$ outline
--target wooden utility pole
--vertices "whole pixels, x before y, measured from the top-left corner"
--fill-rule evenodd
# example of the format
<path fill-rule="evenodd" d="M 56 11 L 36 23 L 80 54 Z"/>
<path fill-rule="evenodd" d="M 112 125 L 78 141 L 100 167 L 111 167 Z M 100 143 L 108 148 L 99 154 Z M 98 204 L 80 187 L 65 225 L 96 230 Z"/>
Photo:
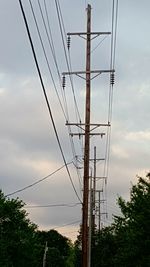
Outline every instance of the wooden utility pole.
<path fill-rule="evenodd" d="M 47 240 L 46 243 L 43 257 L 43 267 L 47 266 L 46 265 L 46 256 L 48 249 L 47 244 Z"/>
<path fill-rule="evenodd" d="M 103 35 L 111 34 L 111 32 L 91 32 L 91 5 L 87 5 L 87 32 L 81 32 L 67 33 L 70 41 L 70 36 L 76 35 L 86 40 L 86 71 L 71 71 L 62 73 L 64 82 L 66 75 L 75 75 L 83 79 L 85 79 L 86 83 L 86 92 L 85 115 L 85 123 L 73 123 L 67 122 L 66 125 L 69 126 L 77 126 L 85 132 L 78 134 L 80 133 L 69 133 L 73 136 L 78 136 L 85 135 L 84 152 L 84 167 L 83 184 L 83 188 L 82 223 L 82 267 L 88 267 L 88 261 L 89 257 L 88 256 L 89 247 L 88 240 L 89 242 L 88 231 L 88 217 L 89 207 L 88 203 L 89 197 L 89 172 L 90 150 L 90 136 L 99 135 L 102 137 L 106 134 L 102 132 L 96 133 L 94 130 L 100 127 L 109 127 L 110 123 L 101 124 L 97 123 L 91 124 L 90 119 L 90 109 L 91 87 L 91 80 L 97 77 L 103 73 L 113 73 L 115 70 L 91 70 L 91 40 Z M 65 85 L 63 82 L 63 88 Z M 91 77 L 92 74 L 92 79 Z"/>
<path fill-rule="evenodd" d="M 98 193 L 99 197 L 99 201 L 98 204 L 99 202 L 98 211 L 98 219 L 99 217 L 98 224 L 98 229 L 100 233 L 101 227 L 101 211 L 100 207 L 101 201 L 101 192 L 99 189 Z"/>
<path fill-rule="evenodd" d="M 88 267 L 88 205 L 89 185 L 89 163 L 90 133 L 90 101 L 91 81 L 90 65 L 91 59 L 90 61 L 91 55 L 91 7 L 92 6 L 88 5 L 87 10 L 87 34 L 86 55 L 86 96 L 85 117 L 85 136 L 84 157 L 84 166 L 83 187 L 83 204 L 82 225 L 82 266 L 84 267 Z"/>
<path fill-rule="evenodd" d="M 95 229 L 95 205 L 96 207 L 95 202 L 96 187 L 96 160 L 97 162 L 96 155 L 96 146 L 94 146 L 94 170 L 93 185 L 93 205 L 92 220 L 92 231 L 94 235 Z"/>
<path fill-rule="evenodd" d="M 90 180 L 89 178 L 90 182 L 90 188 L 89 193 L 90 199 L 89 203 L 90 201 L 89 216 L 89 227 L 88 231 L 89 229 L 88 233 L 89 231 L 88 242 L 88 267 L 92 266 L 91 265 L 91 253 L 92 237 L 92 218 L 93 206 L 92 208 L 93 202 L 93 196 L 92 181 L 92 172 L 90 178 L 89 176 Z"/>

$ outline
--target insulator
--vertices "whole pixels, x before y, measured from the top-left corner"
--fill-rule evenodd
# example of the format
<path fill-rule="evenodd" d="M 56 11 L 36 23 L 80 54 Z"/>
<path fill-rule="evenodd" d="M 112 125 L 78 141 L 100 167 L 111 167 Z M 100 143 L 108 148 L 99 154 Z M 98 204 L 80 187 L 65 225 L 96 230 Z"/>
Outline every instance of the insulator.
<path fill-rule="evenodd" d="M 115 76 L 114 73 L 111 73 L 110 76 L 110 84 L 113 85 L 114 85 L 115 80 Z"/>
<path fill-rule="evenodd" d="M 62 78 L 62 86 L 64 90 L 66 83 L 66 79 L 64 75 Z"/>
<path fill-rule="evenodd" d="M 67 41 L 67 47 L 69 51 L 70 48 L 71 38 L 69 34 Z"/>

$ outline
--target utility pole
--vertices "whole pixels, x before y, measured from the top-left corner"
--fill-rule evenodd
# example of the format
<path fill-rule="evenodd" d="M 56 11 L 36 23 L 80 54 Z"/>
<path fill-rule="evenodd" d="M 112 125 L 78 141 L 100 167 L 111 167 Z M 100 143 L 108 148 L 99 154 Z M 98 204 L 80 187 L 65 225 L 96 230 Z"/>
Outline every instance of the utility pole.
<path fill-rule="evenodd" d="M 67 122 L 66 125 L 69 126 L 77 126 L 85 132 L 78 134 L 80 133 L 69 133 L 72 135 L 78 136 L 85 135 L 84 150 L 84 163 L 83 186 L 83 193 L 82 214 L 82 267 L 88 267 L 88 258 L 89 260 L 88 253 L 89 249 L 88 222 L 88 217 L 89 207 L 88 203 L 89 199 L 89 172 L 90 150 L 90 136 L 96 135 L 100 135 L 102 138 L 106 133 L 96 133 L 94 130 L 100 127 L 109 127 L 111 123 L 101 124 L 97 123 L 91 124 L 90 119 L 90 111 L 91 107 L 90 103 L 91 93 L 91 80 L 95 78 L 103 73 L 113 73 L 115 70 L 91 70 L 91 41 L 101 35 L 107 35 L 112 33 L 110 32 L 91 32 L 91 5 L 87 5 L 87 32 L 81 32 L 69 33 L 67 34 L 70 41 L 70 36 L 76 35 L 86 40 L 86 71 L 76 71 L 72 72 L 72 71 L 62 73 L 63 77 L 63 88 L 65 85 L 65 75 L 76 75 L 86 81 L 86 92 L 85 115 L 85 123 L 71 123 Z M 92 74 L 92 78 L 91 77 Z"/>
<path fill-rule="evenodd" d="M 98 230 L 100 233 L 101 227 L 101 217 L 102 215 L 106 215 L 107 217 L 107 212 L 101 212 L 101 203 L 104 203 L 105 201 L 105 199 L 101 199 L 101 193 L 103 193 L 103 189 L 99 190 L 96 190 L 96 193 L 98 193 L 98 207 L 96 209 L 98 212 Z M 103 180 L 103 177 L 102 178 Z"/>
<path fill-rule="evenodd" d="M 103 192 L 99 190 L 98 193 L 99 197 L 99 201 L 98 204 L 99 202 L 98 209 L 98 219 L 99 217 L 98 224 L 98 229 L 100 233 L 101 227 L 101 211 L 100 207 L 101 201 L 101 192 Z"/>
<path fill-rule="evenodd" d="M 92 6 L 88 5 L 87 10 L 87 36 L 86 57 L 86 99 L 85 126 L 85 136 L 84 157 L 84 166 L 83 187 L 83 203 L 82 224 L 82 265 L 83 267 L 87 267 L 88 265 L 88 205 L 89 185 L 89 160 L 90 150 L 89 152 L 90 144 L 90 103 L 91 83 L 91 75 L 90 71 L 91 53 L 91 7 Z"/>
<path fill-rule="evenodd" d="M 94 170 L 93 185 L 93 205 L 92 220 L 92 231 L 94 235 L 95 232 L 95 201 L 96 187 L 96 146 L 94 146 Z"/>
<path fill-rule="evenodd" d="M 46 241 L 44 253 L 43 258 L 43 267 L 47 266 L 46 265 L 46 256 L 48 249 L 47 245 L 47 241 Z"/>
<path fill-rule="evenodd" d="M 90 192 L 89 190 L 90 195 L 89 193 L 90 199 L 90 205 L 89 220 L 89 229 L 88 244 L 88 249 L 89 247 L 88 256 L 88 267 L 91 267 L 91 251 L 92 235 L 92 220 L 93 204 L 93 196 L 92 181 L 92 174 L 91 172 L 90 183 Z"/>

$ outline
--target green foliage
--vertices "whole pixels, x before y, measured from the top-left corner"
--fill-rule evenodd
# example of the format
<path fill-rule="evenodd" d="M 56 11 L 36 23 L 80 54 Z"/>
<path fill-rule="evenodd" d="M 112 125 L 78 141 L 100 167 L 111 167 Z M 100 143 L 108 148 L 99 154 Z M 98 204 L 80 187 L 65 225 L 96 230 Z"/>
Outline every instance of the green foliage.
<path fill-rule="evenodd" d="M 81 228 L 77 239 L 73 247 L 69 240 L 61 235 L 56 230 L 44 231 L 38 231 L 36 225 L 30 222 L 24 209 L 24 203 L 18 199 L 6 199 L 0 190 L 0 250 L 1 254 L 0 261 L 0 266 L 5 267 L 30 267 L 32 266 L 41 267 L 42 265 L 46 242 L 47 242 L 48 250 L 46 256 L 46 267 L 81 267 Z M 130 192 L 130 201 L 126 201 L 121 197 L 118 198 L 118 204 L 121 210 L 122 216 L 114 216 L 114 221 L 112 225 L 96 233 L 92 240 L 92 262 L 91 267 L 150 267 L 150 181 L 150 172 L 145 179 L 139 176 L 137 185 L 133 185 Z"/>
<path fill-rule="evenodd" d="M 0 191 L 0 247 L 1 253 L 0 262 L 0 266 L 6 267 L 13 266 L 33 266 L 34 262 L 33 257 L 33 252 L 34 254 L 33 248 L 36 225 L 31 223 L 27 217 L 26 211 L 22 209 L 24 207 L 24 203 L 18 199 L 6 199 Z"/>
<path fill-rule="evenodd" d="M 97 267 L 100 266 L 107 267 L 114 266 L 113 261 L 114 254 L 116 251 L 116 247 L 115 236 L 113 235 L 113 231 L 111 227 L 107 227 L 103 229 L 95 235 L 95 245 L 93 245 L 92 250 L 92 262 L 91 266 Z"/>
<path fill-rule="evenodd" d="M 3 267 L 34 267 L 32 266 L 40 267 L 42 266 L 45 247 L 47 241 L 48 250 L 46 256 L 46 267 L 74 267 L 69 260 L 71 259 L 72 247 L 71 242 L 65 237 L 64 237 L 54 230 L 47 231 L 38 231 L 36 225 L 30 222 L 30 221 L 27 217 L 27 212 L 23 209 L 24 203 L 18 199 L 6 199 L 0 190 L 0 266 Z"/>
<path fill-rule="evenodd" d="M 74 267 L 81 267 L 82 265 L 82 254 L 81 256 L 82 250 L 81 251 L 82 245 L 82 237 L 81 233 L 82 231 L 82 227 L 80 224 L 80 229 L 79 233 L 77 237 L 77 239 L 74 244 Z"/>
<path fill-rule="evenodd" d="M 40 245 L 37 257 L 39 258 L 39 262 L 41 262 L 43 257 L 43 250 L 44 252 L 46 241 L 47 243 L 48 250 L 47 253 L 47 266 L 64 266 L 66 267 L 66 263 L 68 259 L 70 251 L 70 243 L 68 239 L 60 234 L 55 230 L 51 230 L 49 231 L 37 231 L 36 235 L 37 239 L 37 241 Z M 54 257 L 53 261 L 56 265 L 51 265 L 52 263 L 52 257 Z M 60 261 L 59 265 L 56 264 L 58 264 L 58 261 Z M 56 253 L 57 257 L 54 256 Z"/>
<path fill-rule="evenodd" d="M 138 176 L 138 184 L 133 186 L 132 187 L 130 195 L 130 201 L 125 202 L 121 197 L 117 200 L 122 213 L 122 217 L 115 217 L 114 228 L 115 233 L 117 238 L 118 246 L 116 261 L 116 266 L 119 266 L 120 263 L 123 266 L 150 266 L 150 226 L 149 228 L 150 222 L 150 174 L 147 174 L 146 180 Z"/>
<path fill-rule="evenodd" d="M 108 267 L 106 266 L 115 267 L 146 267 L 150 266 L 150 205 L 150 172 L 145 179 L 138 177 L 138 181 L 137 185 L 133 185 L 130 194 L 130 201 L 127 202 L 120 197 L 118 199 L 118 204 L 122 212 L 122 216 L 115 216 L 114 222 L 111 226 L 101 230 L 99 234 L 98 232 L 95 237 L 95 244 L 92 250 L 92 267 Z"/>

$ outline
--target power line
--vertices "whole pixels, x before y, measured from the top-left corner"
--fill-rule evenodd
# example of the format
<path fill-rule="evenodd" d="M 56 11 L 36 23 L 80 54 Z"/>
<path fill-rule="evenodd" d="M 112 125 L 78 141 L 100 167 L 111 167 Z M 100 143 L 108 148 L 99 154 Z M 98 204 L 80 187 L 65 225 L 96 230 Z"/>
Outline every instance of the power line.
<path fill-rule="evenodd" d="M 65 57 L 67 65 L 68 70 L 70 71 L 71 69 L 71 61 L 70 56 L 68 61 L 68 59 L 65 44 L 63 32 L 64 32 L 65 36 L 66 34 L 63 18 L 59 1 L 55 1 L 56 8 L 59 24 L 60 30 L 63 46 Z M 81 118 L 80 116 L 78 107 L 76 99 L 74 87 L 73 82 L 72 76 L 70 75 L 69 75 L 71 86 L 73 94 L 74 101 L 76 109 L 76 117 L 78 117 L 80 122 L 81 122 Z M 71 146 L 74 158 L 76 159 L 76 155 L 75 146 L 73 141 L 73 137 L 70 135 L 71 131 L 71 128 L 68 124 L 68 131 L 71 144 Z M 77 175 L 78 177 L 80 187 L 81 187 L 79 170 L 78 169 L 78 165 L 76 160 L 75 166 L 77 171 Z M 66 109 L 67 107 L 67 102 L 65 94 L 65 87 L 64 89 L 64 96 L 66 103 Z M 69 115 L 68 117 L 68 122 L 69 120 Z M 70 113 L 68 112 L 67 112 L 68 114 Z M 62 22 L 62 26 L 61 24 Z M 77 120 L 78 122 L 78 119 Z M 82 148 L 81 149 L 82 151 Z"/>
<path fill-rule="evenodd" d="M 42 205 L 26 205 L 25 208 L 32 208 L 30 209 L 35 208 L 49 208 L 62 207 L 66 207 L 71 208 L 75 207 L 79 205 L 81 205 L 81 203 L 76 203 L 72 204 L 56 204 Z"/>
<path fill-rule="evenodd" d="M 50 174 L 44 177 L 29 185 L 13 192 L 6 195 L 4 196 L 7 197 L 23 191 L 32 187 L 42 182 L 50 177 L 55 174 L 66 166 L 67 165 L 64 165 L 62 166 L 56 170 L 54 171 Z M 66 164 L 68 165 L 72 163 L 72 162 L 68 163 Z"/>
<path fill-rule="evenodd" d="M 118 17 L 118 0 L 116 2 L 116 9 L 115 6 L 115 0 L 113 0 L 112 9 L 112 29 L 111 46 L 110 65 L 110 69 L 114 69 L 115 65 L 116 45 L 117 27 Z M 107 128 L 106 146 L 105 157 L 106 159 L 104 167 L 104 175 L 108 176 L 109 163 L 110 151 L 110 146 L 111 130 L 111 126 Z M 111 125 L 112 118 L 112 114 L 113 96 L 113 84 L 110 83 L 109 92 L 109 99 L 108 116 L 108 121 Z"/>
<path fill-rule="evenodd" d="M 76 118 L 78 122 L 77 116 L 78 118 L 79 116 L 79 120 L 81 124 L 81 117 L 80 115 L 78 106 L 76 98 L 75 93 L 73 82 L 73 76 L 71 75 L 69 75 L 70 80 L 73 94 L 76 110 Z M 58 7 L 58 13 L 57 11 L 58 17 L 60 13 L 60 17 L 61 21 L 59 24 L 61 28 L 61 22 L 62 24 L 62 33 L 61 35 L 63 39 L 63 33 L 64 31 L 64 35 L 67 36 L 65 28 L 64 19 L 63 21 L 63 16 L 59 0 L 55 0 L 55 4 L 56 2 L 57 1 Z M 68 60 L 67 68 L 68 66 L 68 71 L 72 71 L 72 66 L 71 61 L 70 50 L 69 48 L 67 49 L 68 53 L 68 59 L 66 54 L 65 52 L 66 63 Z M 81 134 L 81 143 L 80 141 L 81 149 L 81 153 L 83 149 L 83 138 Z M 82 132 L 81 128 L 80 131 L 79 131 L 79 127 L 77 131 L 83 133 Z M 64 47 L 65 51 L 66 50 L 64 42 L 63 41 Z M 57 10 L 57 7 L 56 8 Z"/>
<path fill-rule="evenodd" d="M 108 36 L 107 34 L 96 46 L 92 49 L 91 54 L 99 47 Z"/>
<path fill-rule="evenodd" d="M 81 220 L 76 220 L 78 221 L 74 221 L 70 223 L 64 224 L 61 226 L 54 227 L 54 229 L 62 228 L 63 227 L 71 225 L 74 225 L 81 222 Z"/>
<path fill-rule="evenodd" d="M 64 232 L 63 233 L 61 232 L 62 235 L 66 235 L 66 236 L 70 234 L 73 234 L 74 232 L 74 235 L 77 235 L 79 230 L 77 229 L 76 231 Z"/>
<path fill-rule="evenodd" d="M 60 81 L 60 72 L 58 66 L 56 57 L 55 50 L 53 42 L 52 34 L 50 26 L 50 22 L 49 21 L 47 8 L 46 1 L 44 1 L 45 10 L 47 18 L 49 31 L 50 35 L 50 38 L 49 36 L 45 21 L 41 5 L 39 1 L 39 0 L 38 1 L 39 7 L 42 19 L 46 33 L 51 50 L 53 55 L 55 64 L 56 66 L 59 79 Z M 69 125 L 68 129 L 70 142 L 71 143 L 71 147 L 73 154 L 73 156 L 76 160 L 76 155 L 75 146 L 73 140 L 73 139 L 70 134 L 71 132 L 71 128 Z M 36 20 L 33 9 L 33 7 L 32 6 L 32 11 L 37 28 L 39 35 L 42 46 L 44 49 L 44 47 L 38 26 Z M 65 93 L 65 89 L 64 91 L 64 100 L 66 107 L 66 112 L 67 116 L 66 121 L 69 121 L 69 115 L 68 111 L 66 98 Z M 59 99 L 59 96 L 57 90 L 57 89 L 54 83 L 54 79 L 53 78 L 53 83 L 58 97 Z M 80 180 L 79 176 L 78 171 L 77 169 L 78 180 L 79 178 L 79 182 L 80 184 Z M 46 61 L 48 61 L 47 56 L 45 55 L 46 59 Z M 31 6 L 33 5 L 30 2 Z M 64 25 L 63 23 L 63 27 L 64 29 Z M 50 69 L 49 65 L 48 63 L 48 66 Z M 45 54 L 46 54 L 47 53 L 43 53 Z M 51 75 L 52 77 L 52 74 Z"/>
<path fill-rule="evenodd" d="M 118 16 L 119 4 L 118 0 L 116 0 L 116 12 L 115 23 L 115 27 L 114 42 L 114 50 L 113 55 L 114 53 L 113 65 L 113 69 L 115 65 L 116 52 L 116 48 L 117 34 L 118 19 Z"/>
<path fill-rule="evenodd" d="M 63 29 L 61 24 L 62 16 L 62 15 L 60 7 L 59 1 L 55 0 L 56 9 L 59 23 L 60 30 L 63 46 L 64 52 L 67 65 L 68 70 L 69 72 L 71 71 L 69 61 L 67 55 L 65 44 L 63 33 L 64 26 L 64 22 L 63 25 Z M 81 119 L 77 103 L 76 99 L 75 92 L 72 79 L 71 75 L 69 75 L 71 85 L 74 99 L 76 110 L 76 111 L 78 115 L 79 120 L 81 123 Z"/>
<path fill-rule="evenodd" d="M 66 98 L 65 95 L 65 90 L 64 93 L 64 102 L 66 106 L 66 115 L 62 106 L 62 105 L 58 92 L 50 67 L 50 66 L 47 55 L 46 56 L 46 51 L 44 47 L 44 46 L 40 32 L 38 25 L 33 8 L 33 6 L 30 0 L 29 0 L 32 12 L 36 26 L 40 40 L 43 50 L 48 67 L 52 80 L 57 96 L 63 112 L 64 116 L 67 122 L 68 120 L 69 122 L 69 115 L 68 111 Z M 46 33 L 48 40 L 49 45 L 51 50 L 56 67 L 59 80 L 61 79 L 60 77 L 60 73 L 56 57 L 56 55 L 53 41 L 52 34 L 50 26 L 49 17 L 48 19 L 48 14 L 47 10 L 46 1 L 44 1 L 45 10 L 47 18 L 49 31 L 50 35 L 51 36 L 49 36 L 45 21 L 41 5 L 39 1 L 38 2 L 38 3 L 42 19 Z M 74 144 L 73 139 L 70 134 L 71 132 L 71 127 L 68 127 L 70 143 L 71 143 L 71 148 L 73 153 L 73 157 L 76 158 L 76 153 Z M 78 172 L 77 170 L 78 180 L 79 178 Z M 61 88 L 63 87 L 61 86 L 60 86 Z"/>
<path fill-rule="evenodd" d="M 107 183 L 108 176 L 109 174 L 110 154 L 110 150 L 111 132 L 112 112 L 113 106 L 113 87 L 114 83 L 113 78 L 114 80 L 114 74 L 112 73 L 110 73 L 110 83 L 109 88 L 108 107 L 108 123 L 111 125 L 107 128 L 106 139 L 105 158 L 105 160 L 103 174 L 106 178 L 107 177 L 105 180 L 105 186 Z M 112 7 L 112 17 L 111 28 L 112 26 L 111 33 L 112 33 L 111 38 L 110 59 L 110 70 L 115 69 L 115 64 L 116 46 L 117 27 L 118 13 L 118 0 L 113 0 Z M 106 204 L 105 208 L 107 212 L 107 188 L 108 187 L 104 186 L 104 180 L 103 182 L 102 189 L 105 194 L 106 202 Z"/>
<path fill-rule="evenodd" d="M 56 85 L 53 77 L 48 59 L 44 45 L 42 39 L 39 28 L 36 18 L 32 3 L 31 4 L 31 0 L 29 0 L 32 13 L 35 23 L 38 33 L 39 37 L 42 47 L 47 64 L 49 71 L 57 96 L 63 112 L 64 116 L 67 122 L 68 120 L 69 122 L 69 116 L 67 106 L 66 98 L 64 92 L 64 101 L 66 104 L 66 115 L 65 113 L 60 99 Z M 45 21 L 43 13 L 40 2 L 38 1 L 40 11 L 42 19 L 46 33 L 50 47 L 54 60 L 56 66 L 57 72 L 60 81 L 60 73 L 57 62 L 54 45 L 53 42 L 52 34 L 50 26 L 50 22 L 49 21 L 47 9 L 46 3 L 44 0 L 45 6 L 45 8 L 47 16 L 48 23 L 49 27 L 50 37 L 49 36 Z M 71 132 L 71 127 L 68 127 L 70 143 L 71 143 L 71 147 L 74 159 L 75 157 L 76 159 L 76 153 L 74 144 L 73 139 L 70 134 Z M 78 170 L 77 169 L 78 180 L 79 178 L 79 183 L 80 185 L 80 180 Z"/>
<path fill-rule="evenodd" d="M 42 76 L 38 62 L 33 43 L 30 32 L 28 24 L 24 10 L 21 0 L 19 0 L 19 2 L 21 10 L 25 24 L 27 32 L 31 47 L 34 59 L 38 73 L 38 74 L 42 88 L 44 96 L 49 113 L 49 114 L 53 127 L 57 141 L 62 157 L 65 164 L 66 169 L 72 186 L 75 193 L 80 202 L 82 202 L 81 201 L 78 194 L 73 182 L 69 169 L 67 165 L 67 163 L 65 157 L 60 141 L 56 127 L 53 116 L 52 112 L 47 95 L 44 84 Z"/>
<path fill-rule="evenodd" d="M 52 32 L 50 24 L 50 20 L 49 19 L 47 7 L 46 0 L 44 0 L 44 5 L 46 16 L 48 28 L 48 31 L 47 29 L 44 17 L 40 3 L 39 1 L 39 6 L 42 18 L 46 32 L 46 34 L 48 38 L 48 42 L 49 42 L 52 53 L 56 67 L 59 80 L 61 90 L 65 108 L 67 117 L 67 121 L 69 121 L 69 116 L 67 104 L 65 97 L 64 90 L 62 88 L 61 80 L 61 76 L 58 65 L 56 55 L 55 48 L 53 40 Z M 48 32 L 49 30 L 49 34 L 48 36 Z"/>
<path fill-rule="evenodd" d="M 71 63 L 70 56 L 68 61 L 68 59 L 65 44 L 63 33 L 63 31 L 66 36 L 66 34 L 65 27 L 62 14 L 60 5 L 59 1 L 55 1 L 56 8 L 59 24 L 61 36 L 64 50 L 65 56 L 66 61 L 68 70 L 72 69 L 71 68 Z M 69 75 L 74 99 L 76 110 L 76 116 L 78 116 L 81 123 L 81 120 L 77 103 L 74 89 L 72 77 L 73 76 Z M 71 128 L 68 124 L 68 130 L 70 138 L 71 145 L 74 158 L 76 159 L 76 153 L 74 144 L 73 139 L 74 138 L 70 135 L 71 131 Z M 75 166 L 77 171 L 78 181 L 79 179 L 80 190 L 81 192 L 81 181 L 79 172 L 78 167 L 77 160 L 75 164 Z M 66 108 L 67 106 L 67 102 L 65 94 L 65 87 L 64 89 L 64 93 L 66 104 Z M 62 21 L 62 26 L 61 24 Z M 68 118 L 69 120 L 69 117 Z M 78 122 L 78 119 L 77 120 Z"/>
<path fill-rule="evenodd" d="M 33 6 L 31 0 L 29 0 L 30 6 L 34 20 L 37 30 L 40 41 L 43 51 L 45 58 L 48 68 L 52 81 L 57 97 L 61 107 L 63 113 L 66 120 L 66 115 L 62 104 L 60 99 L 59 95 L 54 79 L 51 69 L 48 58 L 46 53 L 46 49 L 45 49 L 44 45 L 40 31 L 37 20 L 35 14 Z M 52 53 L 53 57 L 56 65 L 57 65 L 57 62 L 53 53 L 53 52 Z M 49 43 L 51 50 L 52 51 L 53 51 L 52 45 L 51 47 L 51 44 L 49 39 Z M 57 67 L 58 69 L 58 66 Z"/>

